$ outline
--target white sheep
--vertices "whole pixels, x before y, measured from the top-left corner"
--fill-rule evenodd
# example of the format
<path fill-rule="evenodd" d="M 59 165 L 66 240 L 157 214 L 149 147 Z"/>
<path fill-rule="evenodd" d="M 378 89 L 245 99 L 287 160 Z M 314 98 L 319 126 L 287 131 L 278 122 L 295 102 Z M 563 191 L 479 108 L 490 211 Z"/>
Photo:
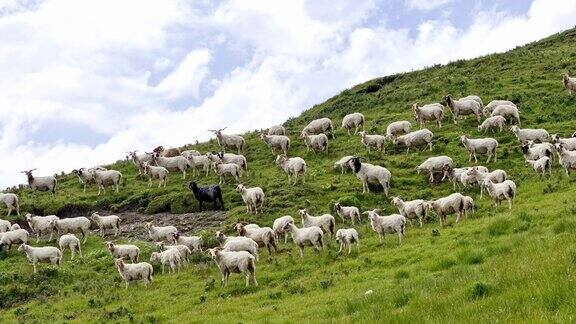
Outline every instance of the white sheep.
<path fill-rule="evenodd" d="M 563 76 L 563 82 L 564 86 L 570 95 L 572 94 L 572 91 L 576 91 L 576 78 L 572 77 L 569 76 L 566 72 Z"/>
<path fill-rule="evenodd" d="M 59 234 L 67 234 L 80 233 L 82 234 L 83 242 L 85 243 L 87 238 L 87 234 L 89 234 L 90 220 L 86 217 L 74 217 L 72 218 L 58 219 L 55 223 L 55 228 Z"/>
<path fill-rule="evenodd" d="M 20 172 L 26 174 L 29 187 L 33 190 L 44 191 L 51 191 L 55 195 L 57 184 L 56 177 L 52 176 L 35 177 L 32 173 L 37 168 L 25 171 Z"/>
<path fill-rule="evenodd" d="M 378 214 L 379 210 L 375 208 L 374 210 L 368 211 L 363 212 L 363 214 L 367 214 L 370 221 L 372 229 L 379 235 L 380 243 L 385 239 L 385 234 L 390 233 L 397 233 L 399 238 L 399 243 L 401 244 L 404 237 L 405 233 L 406 218 L 399 214 L 393 214 L 386 216 L 381 216 Z"/>
<path fill-rule="evenodd" d="M 71 260 L 73 260 L 76 252 L 79 252 L 80 256 L 81 257 L 82 257 L 82 253 L 80 240 L 73 234 L 64 234 L 66 235 L 62 235 L 59 239 L 59 243 L 58 243 L 61 251 L 64 252 L 67 247 L 71 252 Z"/>
<path fill-rule="evenodd" d="M 144 167 L 144 174 L 148 176 L 149 178 L 149 182 L 148 187 L 151 187 L 153 179 L 157 179 L 159 180 L 158 187 L 159 189 L 162 185 L 163 184 L 165 188 L 168 177 L 169 172 L 165 167 L 159 166 L 155 166 L 147 164 Z"/>
<path fill-rule="evenodd" d="M 242 184 L 238 184 L 235 189 L 236 192 L 240 193 L 243 201 L 246 205 L 247 211 L 249 213 L 253 213 L 258 214 L 258 209 L 259 207 L 262 214 L 262 209 L 265 199 L 265 195 L 261 187 L 257 187 L 247 188 Z"/>
<path fill-rule="evenodd" d="M 167 241 L 177 242 L 176 243 L 178 244 L 187 246 L 190 250 L 190 251 L 194 253 L 201 252 L 203 251 L 203 244 L 204 244 L 203 240 L 201 236 L 185 236 L 178 234 L 174 235 L 171 235 L 172 239 Z"/>
<path fill-rule="evenodd" d="M 416 168 L 417 174 L 424 173 L 428 174 L 429 182 L 434 182 L 434 172 L 442 172 L 444 177 L 439 181 L 444 181 L 448 175 L 447 168 L 453 166 L 453 161 L 450 157 L 446 156 L 437 156 L 435 157 L 431 157 L 426 160 Z"/>
<path fill-rule="evenodd" d="M 512 124 L 516 124 L 516 125 L 520 126 L 520 120 L 518 108 L 514 105 L 500 105 L 495 107 L 490 116 L 501 116 L 505 118 L 506 118 L 506 120 Z"/>
<path fill-rule="evenodd" d="M 493 116 L 486 119 L 482 122 L 482 124 L 477 127 L 478 131 L 481 132 L 486 133 L 487 130 L 492 130 L 494 133 L 494 129 L 498 129 L 501 133 L 506 123 L 506 118 L 498 115 L 497 116 Z"/>
<path fill-rule="evenodd" d="M 488 179 L 484 179 L 483 187 L 487 190 L 489 194 L 495 202 L 495 207 L 498 207 L 500 205 L 501 201 L 505 199 L 508 200 L 509 205 L 509 209 L 513 209 L 512 208 L 513 201 L 516 195 L 516 184 L 510 180 L 506 180 L 500 183 L 495 183 Z"/>
<path fill-rule="evenodd" d="M 0 219 L 0 233 L 10 231 L 11 227 L 11 223 L 9 221 Z"/>
<path fill-rule="evenodd" d="M 446 165 L 444 171 L 452 182 L 453 184 L 453 189 L 456 190 L 460 183 L 461 175 L 470 169 L 469 167 L 458 168 L 454 168 L 450 165 Z"/>
<path fill-rule="evenodd" d="M 188 159 L 192 156 L 199 156 L 203 155 L 198 151 L 196 150 L 191 149 L 193 150 L 188 150 L 182 151 L 180 155 Z"/>
<path fill-rule="evenodd" d="M 19 200 L 17 195 L 13 193 L 0 193 L 0 203 L 4 203 L 8 209 L 8 210 L 7 216 L 10 216 L 12 211 L 15 209 L 18 216 L 20 215 L 20 211 Z"/>
<path fill-rule="evenodd" d="M 323 238 L 323 230 L 319 227 L 316 226 L 299 228 L 292 222 L 288 222 L 283 226 L 283 230 L 290 233 L 293 240 L 294 244 L 298 246 L 300 253 L 301 257 L 303 257 L 305 245 L 311 245 L 319 251 L 323 250 L 324 245 Z"/>
<path fill-rule="evenodd" d="M 342 221 L 344 221 L 346 217 L 347 218 L 351 219 L 353 225 L 355 225 L 355 220 L 361 221 L 360 214 L 360 212 L 358 208 L 354 206 L 343 206 L 339 203 L 335 203 L 334 206 L 336 213 L 341 217 Z"/>
<path fill-rule="evenodd" d="M 428 201 L 429 209 L 435 212 L 438 216 L 439 222 L 441 227 L 446 221 L 446 216 L 450 214 L 457 214 L 456 221 L 457 224 L 464 213 L 465 203 L 464 196 L 460 193 L 453 193 L 451 195 L 434 200 Z"/>
<path fill-rule="evenodd" d="M 521 146 L 522 152 L 525 158 L 525 159 L 534 160 L 540 159 L 542 157 L 546 156 L 552 158 L 552 154 L 554 150 L 554 145 L 550 143 L 534 143 L 533 141 L 529 141 Z"/>
<path fill-rule="evenodd" d="M 15 223 L 10 227 L 10 231 L 15 231 L 13 230 L 21 229 L 20 225 L 16 223 Z"/>
<path fill-rule="evenodd" d="M 116 170 L 99 170 L 95 169 L 94 172 L 94 177 L 95 181 L 98 186 L 98 195 L 100 195 L 102 189 L 105 193 L 105 187 L 110 186 L 115 186 L 115 192 L 118 193 L 119 191 L 119 186 L 122 179 L 122 173 Z"/>
<path fill-rule="evenodd" d="M 292 175 L 294 177 L 294 181 L 293 185 L 296 185 L 297 181 L 299 175 L 302 175 L 302 184 L 306 183 L 305 182 L 305 177 L 307 169 L 306 161 L 300 157 L 295 157 L 289 158 L 284 155 L 277 155 L 276 159 L 276 163 L 284 170 L 288 177 L 288 183 L 291 184 Z"/>
<path fill-rule="evenodd" d="M 99 215 L 96 211 L 91 216 L 91 220 L 95 222 L 99 228 L 101 235 L 101 237 L 104 237 L 105 232 L 103 231 L 107 228 L 114 229 L 115 231 L 115 237 L 117 237 L 120 232 L 120 219 L 119 217 L 115 215 L 103 216 Z"/>
<path fill-rule="evenodd" d="M 483 110 L 484 106 L 482 99 L 479 96 L 475 95 L 468 95 L 468 96 L 460 98 L 459 100 L 461 101 L 468 100 L 472 100 L 478 103 Z"/>
<path fill-rule="evenodd" d="M 7 249 L 10 250 L 12 245 L 17 244 L 23 244 L 28 243 L 29 233 L 24 229 L 16 229 L 18 230 L 9 231 L 4 233 L 0 233 L 0 251 L 2 250 L 3 246 L 7 246 Z"/>
<path fill-rule="evenodd" d="M 237 149 L 239 155 L 244 149 L 245 143 L 243 136 L 237 135 L 224 134 L 221 132 L 227 128 L 227 127 L 221 129 L 215 130 L 208 130 L 214 133 L 221 148 L 223 152 L 228 148 L 233 148 Z"/>
<path fill-rule="evenodd" d="M 421 228 L 423 225 L 423 219 L 426 218 L 428 210 L 428 205 L 426 201 L 419 199 L 409 201 L 405 201 L 398 197 L 392 197 L 392 204 L 398 209 L 399 213 L 407 219 L 418 219 Z"/>
<path fill-rule="evenodd" d="M 336 233 L 336 239 L 340 246 L 338 253 L 341 253 L 343 249 L 347 246 L 348 248 L 348 255 L 351 251 L 352 244 L 356 244 L 358 252 L 360 247 L 359 235 L 355 228 L 350 228 L 346 229 L 339 229 Z"/>
<path fill-rule="evenodd" d="M 58 248 L 49 246 L 41 247 L 33 247 L 24 243 L 17 249 L 25 253 L 29 261 L 32 263 L 33 267 L 34 273 L 38 273 L 37 272 L 36 264 L 42 262 L 50 262 L 54 265 L 61 266 L 62 258 L 62 252 Z"/>
<path fill-rule="evenodd" d="M 407 148 L 406 153 L 409 153 L 410 148 L 414 148 L 423 146 L 424 148 L 429 147 L 429 150 L 432 151 L 432 141 L 434 136 L 432 132 L 425 128 L 415 131 L 411 132 L 407 134 L 399 136 L 393 139 L 394 145 L 402 145 Z"/>
<path fill-rule="evenodd" d="M 196 174 L 197 169 L 201 169 L 205 174 L 205 176 L 208 176 L 210 169 L 211 164 L 212 162 L 211 158 L 206 155 L 202 155 L 198 156 L 191 155 L 187 157 L 188 166 L 192 169 L 192 173 L 194 177 Z"/>
<path fill-rule="evenodd" d="M 255 273 L 256 269 L 253 255 L 244 251 L 233 252 L 220 250 L 219 248 L 208 249 L 210 255 L 220 270 L 223 279 L 221 279 L 223 286 L 227 286 L 228 280 L 231 273 L 240 273 L 245 275 L 246 279 L 246 286 L 249 286 L 250 277 L 252 277 L 255 286 L 258 286 Z"/>
<path fill-rule="evenodd" d="M 134 164 L 138 169 L 138 175 L 144 173 L 144 165 L 147 163 L 151 163 L 153 159 L 153 154 L 155 153 L 146 152 L 142 154 L 137 154 L 137 151 L 127 152 L 132 160 Z M 78 174 L 79 176 L 80 178 L 80 174 Z"/>
<path fill-rule="evenodd" d="M 286 135 L 286 131 L 283 125 L 276 125 L 269 128 L 267 134 L 270 135 Z"/>
<path fill-rule="evenodd" d="M 205 155 L 213 162 L 232 163 L 236 164 L 245 171 L 247 170 L 247 161 L 244 155 L 229 153 L 219 152 L 215 154 L 213 154 L 209 152 Z"/>
<path fill-rule="evenodd" d="M 269 227 L 255 227 L 245 226 L 241 223 L 236 223 L 235 228 L 240 236 L 244 236 L 252 239 L 260 246 L 264 246 L 267 248 L 270 255 L 272 254 L 272 247 L 277 253 L 277 237 L 273 229 Z"/>
<path fill-rule="evenodd" d="M 413 103 L 413 111 L 416 122 L 417 120 L 420 124 L 420 128 L 424 127 L 425 122 L 430 121 L 436 121 L 439 128 L 441 128 L 442 124 L 442 120 L 444 112 L 444 107 L 439 103 L 428 104 L 421 107 L 419 107 L 417 103 Z"/>
<path fill-rule="evenodd" d="M 574 133 L 572 137 L 565 138 L 561 138 L 558 134 L 553 134 L 552 137 L 552 142 L 555 144 L 562 144 L 563 148 L 570 151 L 575 151 L 576 149 L 576 137 L 574 137 Z"/>
<path fill-rule="evenodd" d="M 550 137 L 548 133 L 545 129 L 530 129 L 526 128 L 522 129 L 515 125 L 511 127 L 511 131 L 515 134 L 519 142 L 522 144 L 529 141 L 542 142 L 547 142 Z"/>
<path fill-rule="evenodd" d="M 307 209 L 298 210 L 302 220 L 302 227 L 310 227 L 315 226 L 320 227 L 323 231 L 325 233 L 331 238 L 335 233 L 335 220 L 333 216 L 329 214 L 324 214 L 320 216 L 312 216 L 309 214 Z"/>
<path fill-rule="evenodd" d="M 357 133 L 360 128 L 363 132 L 364 128 L 365 118 L 363 114 L 356 112 L 354 113 L 348 114 L 343 118 L 341 127 L 345 129 L 350 136 L 350 130 L 354 128 L 354 134 L 358 134 Z"/>
<path fill-rule="evenodd" d="M 282 151 L 285 155 L 287 154 L 290 147 L 290 138 L 284 135 L 266 135 L 262 133 L 261 135 L 260 133 L 260 138 L 265 142 L 270 149 L 273 155 L 274 153 L 275 155 L 275 150 L 278 150 Z"/>
<path fill-rule="evenodd" d="M 178 231 L 175 226 L 156 226 L 149 222 L 144 226 L 147 231 L 148 229 L 149 239 L 155 242 L 159 241 L 166 240 L 173 244 L 173 240 L 177 235 Z"/>
<path fill-rule="evenodd" d="M 312 121 L 300 132 L 309 135 L 315 135 L 323 133 L 326 134 L 326 133 L 330 133 L 332 138 L 334 138 L 334 130 L 332 122 L 329 118 L 321 118 Z"/>
<path fill-rule="evenodd" d="M 348 162 L 357 178 L 361 180 L 363 185 L 363 193 L 370 192 L 369 184 L 378 184 L 382 186 L 385 195 L 388 196 L 388 192 L 390 188 L 391 174 L 389 170 L 381 166 L 374 165 L 367 163 L 361 163 L 359 157 L 354 157 Z"/>
<path fill-rule="evenodd" d="M 504 105 L 512 106 L 517 108 L 515 104 L 512 102 L 508 100 L 493 100 L 485 106 L 483 112 L 486 117 L 492 116 L 491 115 L 495 108 L 499 106 Z"/>
<path fill-rule="evenodd" d="M 217 240 L 221 243 L 222 249 L 225 251 L 245 251 L 251 254 L 255 257 L 257 262 L 259 260 L 258 251 L 258 244 L 253 239 L 246 237 L 241 236 L 239 237 L 228 237 L 223 233 L 219 231 L 216 231 L 216 236 Z"/>
<path fill-rule="evenodd" d="M 525 163 L 530 165 L 534 170 L 535 171 L 542 174 L 544 176 L 547 170 L 551 175 L 551 165 L 550 158 L 546 156 L 543 156 L 537 160 L 533 160 L 525 159 Z"/>
<path fill-rule="evenodd" d="M 284 235 L 286 245 L 288 237 L 288 232 L 284 230 L 284 226 L 288 223 L 294 223 L 294 220 L 292 216 L 287 215 L 275 219 L 273 223 L 273 224 L 272 228 L 277 236 L 280 237 L 280 235 Z"/>
<path fill-rule="evenodd" d="M 179 271 L 182 266 L 184 262 L 182 258 L 180 250 L 177 248 L 170 248 L 161 252 L 151 252 L 150 262 L 160 262 L 162 270 L 163 275 L 165 271 L 165 266 L 168 265 L 169 267 L 169 273 Z"/>
<path fill-rule="evenodd" d="M 564 168 L 567 175 L 570 175 L 571 171 L 572 170 L 576 169 L 576 151 L 569 151 L 565 149 L 564 148 L 562 144 L 558 144 L 556 145 L 559 158 L 559 162 L 562 167 Z"/>
<path fill-rule="evenodd" d="M 115 264 L 119 273 L 125 282 L 127 290 L 130 282 L 139 280 L 143 281 L 145 286 L 152 282 L 153 278 L 153 268 L 151 264 L 144 262 L 129 264 L 124 263 L 123 259 L 116 259 Z"/>
<path fill-rule="evenodd" d="M 169 171 L 178 171 L 182 172 L 182 179 L 186 179 L 186 171 L 189 166 L 189 160 L 182 156 L 164 157 L 158 153 L 154 153 L 152 163 L 165 168 Z"/>
<path fill-rule="evenodd" d="M 465 99 L 455 100 L 449 95 L 444 96 L 444 100 L 451 111 L 453 116 L 453 121 L 455 125 L 459 116 L 475 115 L 477 119 L 478 123 L 480 123 L 482 112 L 482 107 L 477 101 Z"/>
<path fill-rule="evenodd" d="M 115 244 L 112 242 L 105 242 L 106 249 L 110 252 L 111 256 L 118 260 L 118 258 L 125 259 L 129 259 L 131 262 L 136 263 L 138 262 L 140 254 L 140 250 L 138 246 L 134 245 L 126 244 Z"/>
<path fill-rule="evenodd" d="M 24 216 L 32 232 L 36 234 L 37 238 L 37 242 L 39 242 L 39 238 L 41 234 L 50 233 L 49 241 L 51 241 L 53 236 L 55 233 L 55 229 L 56 223 L 59 219 L 56 215 L 40 216 L 34 216 L 28 213 Z"/>
<path fill-rule="evenodd" d="M 473 167 L 466 167 L 464 171 L 460 173 L 459 180 L 459 184 L 464 185 L 462 186 L 466 187 L 470 185 L 479 185 L 478 181 L 476 176 L 472 175 L 471 175 L 467 172 Z M 489 169 L 483 166 L 476 166 L 475 168 L 480 172 L 485 173 L 489 173 Z M 499 175 L 499 172 L 495 173 Z"/>
<path fill-rule="evenodd" d="M 238 165 L 233 163 L 229 163 L 213 162 L 212 167 L 214 171 L 219 177 L 219 184 L 220 184 L 224 183 L 224 179 L 226 175 L 229 175 L 233 177 L 237 183 L 240 181 L 240 177 L 242 176 L 242 170 Z"/>
<path fill-rule="evenodd" d="M 460 141 L 464 147 L 468 150 L 469 154 L 469 163 L 473 156 L 476 164 L 477 162 L 477 154 L 486 154 L 488 157 L 486 163 L 489 163 L 492 158 L 495 163 L 497 160 L 497 155 L 496 150 L 498 146 L 498 141 L 492 138 L 487 138 L 473 139 L 469 138 L 465 135 L 460 135 Z"/>
<path fill-rule="evenodd" d="M 475 203 L 473 198 L 469 196 L 463 196 L 463 200 L 464 206 L 463 214 L 466 218 L 468 214 L 469 213 L 474 213 L 475 209 Z"/>
<path fill-rule="evenodd" d="M 311 135 L 304 132 L 301 133 L 301 138 L 303 139 L 308 151 L 312 150 L 314 152 L 324 151 L 327 152 L 328 150 L 328 137 L 324 134 Z"/>
<path fill-rule="evenodd" d="M 397 121 L 390 123 L 387 127 L 386 131 L 386 135 L 389 140 L 393 140 L 397 137 L 408 133 L 411 131 L 411 123 L 408 121 Z"/>
<path fill-rule="evenodd" d="M 369 155 L 370 153 L 370 148 L 372 147 L 376 149 L 377 151 L 381 152 L 385 151 L 385 146 L 386 136 L 382 135 L 375 134 L 371 135 L 367 134 L 364 130 L 359 132 L 361 142 L 367 149 Z"/>
<path fill-rule="evenodd" d="M 490 172 L 484 172 L 486 171 L 477 167 L 473 167 L 467 171 L 467 175 L 476 179 L 476 181 L 480 187 L 481 191 L 480 192 L 480 198 L 484 197 L 483 196 L 484 187 L 483 184 L 486 179 L 488 179 L 496 183 L 501 183 L 507 179 L 507 173 L 503 170 L 498 169 Z"/>
<path fill-rule="evenodd" d="M 98 169 L 102 170 L 106 170 L 105 168 L 101 167 L 87 169 L 87 168 L 82 167 L 82 168 L 72 170 L 72 173 L 76 174 L 79 180 L 80 184 L 84 185 L 83 186 L 83 191 L 86 192 L 86 187 L 92 183 L 95 183 L 94 172 L 94 170 Z"/>
<path fill-rule="evenodd" d="M 343 174 L 347 171 L 345 170 L 351 169 L 351 168 L 348 162 L 351 159 L 355 156 L 345 156 L 340 159 L 334 163 L 333 168 L 336 169 L 341 169 L 341 174 Z"/>

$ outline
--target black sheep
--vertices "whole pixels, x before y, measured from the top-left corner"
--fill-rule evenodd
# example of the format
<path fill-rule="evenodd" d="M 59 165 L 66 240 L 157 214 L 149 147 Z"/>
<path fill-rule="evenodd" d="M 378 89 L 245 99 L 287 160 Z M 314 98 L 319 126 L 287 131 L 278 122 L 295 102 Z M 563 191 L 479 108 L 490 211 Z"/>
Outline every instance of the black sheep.
<path fill-rule="evenodd" d="M 223 201 L 221 189 L 219 185 L 213 185 L 205 187 L 198 187 L 195 181 L 191 181 L 188 186 L 193 193 L 195 197 L 199 204 L 200 211 L 202 211 L 202 206 L 203 202 L 214 202 L 214 210 L 224 210 L 224 206 Z"/>

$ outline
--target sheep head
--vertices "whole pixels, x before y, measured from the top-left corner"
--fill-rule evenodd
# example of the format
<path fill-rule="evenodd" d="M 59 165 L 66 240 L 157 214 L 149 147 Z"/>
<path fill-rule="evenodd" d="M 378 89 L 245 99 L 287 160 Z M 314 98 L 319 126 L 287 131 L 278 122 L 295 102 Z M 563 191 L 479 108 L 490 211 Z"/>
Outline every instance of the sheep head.
<path fill-rule="evenodd" d="M 244 191 L 245 190 L 245 186 L 242 184 L 237 184 L 236 188 L 235 189 L 236 192 L 240 193 Z"/>
<path fill-rule="evenodd" d="M 123 259 L 121 258 L 115 260 L 116 267 L 117 267 L 119 271 L 123 271 L 124 269 L 124 264 L 125 266 Z"/>

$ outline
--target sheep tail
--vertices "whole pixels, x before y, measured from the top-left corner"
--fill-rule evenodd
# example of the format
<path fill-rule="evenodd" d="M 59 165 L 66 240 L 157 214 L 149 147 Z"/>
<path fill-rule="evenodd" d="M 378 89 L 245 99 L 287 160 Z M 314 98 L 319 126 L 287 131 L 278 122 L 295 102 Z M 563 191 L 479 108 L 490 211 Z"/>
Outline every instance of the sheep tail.
<path fill-rule="evenodd" d="M 514 187 L 513 189 L 510 185 L 508 188 L 508 193 L 509 197 L 514 198 L 515 196 L 515 192 Z"/>

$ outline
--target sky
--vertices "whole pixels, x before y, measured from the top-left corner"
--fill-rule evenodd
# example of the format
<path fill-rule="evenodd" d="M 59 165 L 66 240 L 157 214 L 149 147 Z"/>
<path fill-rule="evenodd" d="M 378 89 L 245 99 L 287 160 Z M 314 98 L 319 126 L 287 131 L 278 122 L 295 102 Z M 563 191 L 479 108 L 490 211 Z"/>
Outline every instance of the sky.
<path fill-rule="evenodd" d="M 121 159 L 131 150 L 149 150 L 158 145 L 168 147 L 208 140 L 211 135 L 206 129 L 226 127 L 231 134 L 277 125 L 349 87 L 372 78 L 507 50 L 573 27 L 576 21 L 576 0 L 523 0 L 384 0 L 380 1 L 330 0 L 242 0 L 236 1 L 180 0 L 0 0 L 0 188 L 26 182 L 21 170 L 36 168 L 38 176 L 108 163 Z"/>

